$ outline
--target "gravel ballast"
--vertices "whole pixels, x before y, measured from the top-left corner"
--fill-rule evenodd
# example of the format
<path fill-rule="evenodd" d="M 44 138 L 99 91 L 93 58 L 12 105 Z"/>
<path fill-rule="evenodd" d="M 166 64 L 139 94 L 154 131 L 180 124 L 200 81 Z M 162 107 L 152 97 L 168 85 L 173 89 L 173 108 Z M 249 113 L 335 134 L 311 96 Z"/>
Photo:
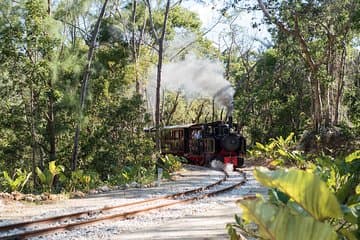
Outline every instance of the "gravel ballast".
<path fill-rule="evenodd" d="M 62 239 L 228 239 L 225 228 L 225 223 L 234 222 L 234 213 L 240 214 L 240 209 L 234 204 L 235 200 L 247 195 L 253 195 L 257 193 L 266 193 L 266 189 L 260 186 L 254 179 L 250 168 L 245 170 L 248 180 L 244 185 L 231 191 L 215 197 L 205 199 L 189 204 L 173 206 L 169 208 L 155 211 L 123 221 L 111 220 L 80 228 L 41 237 L 35 237 L 31 239 L 48 239 L 53 240 Z M 1 216 L 0 225 L 46 217 L 81 211 L 87 209 L 95 209 L 100 207 L 125 203 L 160 196 L 204 186 L 215 182 L 223 177 L 223 172 L 192 166 L 186 166 L 183 170 L 174 176 L 175 181 L 162 182 L 160 186 L 145 189 L 139 188 L 113 191 L 89 196 L 81 199 L 74 199 L 62 200 L 49 204 L 36 205 L 19 202 L 13 202 L 6 204 L 0 202 Z M 228 180 L 221 187 L 243 180 L 241 174 L 232 171 Z"/>

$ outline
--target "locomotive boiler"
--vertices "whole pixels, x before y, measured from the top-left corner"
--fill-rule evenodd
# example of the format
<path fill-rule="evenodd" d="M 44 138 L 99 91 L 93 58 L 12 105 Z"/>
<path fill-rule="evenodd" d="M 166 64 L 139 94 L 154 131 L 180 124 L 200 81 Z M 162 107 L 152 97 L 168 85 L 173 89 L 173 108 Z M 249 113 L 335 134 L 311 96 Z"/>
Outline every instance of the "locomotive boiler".
<path fill-rule="evenodd" d="M 161 149 L 164 154 L 170 153 L 176 155 L 186 157 L 191 163 L 199 165 L 208 165 L 213 160 L 219 160 L 225 163 L 229 163 L 233 164 L 234 168 L 239 167 L 243 165 L 246 152 L 246 141 L 237 128 L 233 126 L 231 119 L 228 123 L 222 121 L 218 121 L 207 123 L 190 124 L 186 125 L 170 126 L 166 126 L 161 129 Z"/>

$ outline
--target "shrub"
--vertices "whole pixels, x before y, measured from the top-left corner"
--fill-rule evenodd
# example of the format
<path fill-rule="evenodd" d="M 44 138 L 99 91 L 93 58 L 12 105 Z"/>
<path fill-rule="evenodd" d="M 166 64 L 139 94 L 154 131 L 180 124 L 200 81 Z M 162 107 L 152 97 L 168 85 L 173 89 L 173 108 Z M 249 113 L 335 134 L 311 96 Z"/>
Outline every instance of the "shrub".
<path fill-rule="evenodd" d="M 301 151 L 293 150 L 295 145 L 294 137 L 294 133 L 291 133 L 285 140 L 282 136 L 270 139 L 269 143 L 265 144 L 259 143 L 257 142 L 253 150 L 249 151 L 250 156 L 257 158 L 262 158 L 267 160 L 270 164 L 274 166 L 285 165 L 291 165 L 302 166 L 305 162 L 305 158 Z"/>
<path fill-rule="evenodd" d="M 56 166 L 56 161 L 50 161 L 49 164 L 48 169 L 44 169 L 44 171 L 43 171 L 38 167 L 36 167 L 36 171 L 37 175 L 38 176 L 43 187 L 43 190 L 51 192 L 55 176 L 61 173 L 65 170 L 64 166 L 60 165 Z"/>
<path fill-rule="evenodd" d="M 359 232 L 360 208 L 360 195 L 356 190 L 359 185 L 359 178 L 354 186 L 352 191 L 354 195 L 347 195 L 347 201 L 341 201 L 338 194 L 341 188 L 336 191 L 329 189 L 329 182 L 324 182 L 320 176 L 314 174 L 312 170 L 305 171 L 294 169 L 287 170 L 281 169 L 274 171 L 270 171 L 263 168 L 254 170 L 255 178 L 264 185 L 270 187 L 268 201 L 261 197 L 255 197 L 237 201 L 237 203 L 243 210 L 243 214 L 242 218 L 236 217 L 236 224 L 231 224 L 227 225 L 228 231 L 233 240 L 238 238 L 236 229 L 243 231 L 245 234 L 262 238 L 263 239 L 294 239 L 295 235 L 298 239 L 356 239 L 360 236 Z M 350 163 L 359 158 L 356 153 L 344 158 Z M 251 227 L 250 222 L 255 223 L 255 228 Z"/>
<path fill-rule="evenodd" d="M 168 154 L 160 158 L 157 164 L 158 166 L 156 167 L 159 167 L 163 169 L 163 173 L 164 177 L 168 178 L 170 177 L 170 173 L 180 170 L 182 165 L 183 158 L 178 156 L 175 156 L 171 154 Z"/>
<path fill-rule="evenodd" d="M 94 188 L 102 183 L 99 177 L 99 174 L 95 172 L 85 172 L 84 170 L 80 169 L 72 172 L 71 173 L 70 177 L 66 177 L 63 173 L 60 178 L 60 179 L 63 184 L 65 184 L 65 187 L 66 191 L 73 192 L 79 190 L 84 191 L 88 191 L 92 188 Z"/>
<path fill-rule="evenodd" d="M 16 169 L 15 172 L 12 177 L 10 177 L 7 171 L 3 171 L 3 181 L 2 185 L 6 186 L 5 187 L 5 192 L 6 190 L 15 191 L 19 191 L 21 192 L 28 181 L 31 175 L 31 172 L 29 173 L 28 174 L 26 170 Z"/>

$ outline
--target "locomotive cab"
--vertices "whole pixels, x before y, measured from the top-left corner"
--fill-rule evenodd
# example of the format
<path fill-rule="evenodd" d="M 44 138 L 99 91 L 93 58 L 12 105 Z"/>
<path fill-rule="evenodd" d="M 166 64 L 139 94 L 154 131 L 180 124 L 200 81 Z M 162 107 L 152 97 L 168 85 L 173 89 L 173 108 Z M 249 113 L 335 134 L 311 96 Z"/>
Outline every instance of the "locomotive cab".
<path fill-rule="evenodd" d="M 219 125 L 215 127 L 215 136 L 218 138 L 222 138 L 224 136 L 228 135 L 230 133 L 230 129 L 228 125 L 226 124 L 219 124 Z"/>
<path fill-rule="evenodd" d="M 232 163 L 235 168 L 242 166 L 244 162 L 244 158 L 246 151 L 246 143 L 245 138 L 234 129 L 231 120 L 228 124 L 220 121 L 207 124 L 205 124 L 204 130 L 205 134 L 204 143 L 204 151 L 207 162 L 216 159 L 221 161 L 225 163 Z"/>

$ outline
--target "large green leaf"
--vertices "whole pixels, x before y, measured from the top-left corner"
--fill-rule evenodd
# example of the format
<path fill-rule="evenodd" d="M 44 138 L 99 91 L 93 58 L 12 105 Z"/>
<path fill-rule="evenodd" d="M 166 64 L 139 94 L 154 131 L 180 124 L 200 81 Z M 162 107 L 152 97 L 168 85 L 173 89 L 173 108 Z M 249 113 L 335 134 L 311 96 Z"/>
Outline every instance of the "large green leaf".
<path fill-rule="evenodd" d="M 243 219 L 254 222 L 258 225 L 259 235 L 264 239 L 279 240 L 318 240 L 322 239 L 331 240 L 337 240 L 337 235 L 330 225 L 318 221 L 312 217 L 307 216 L 293 215 L 288 207 L 284 206 L 277 206 L 259 199 L 255 200 L 239 200 L 237 202 L 243 210 Z"/>
<path fill-rule="evenodd" d="M 360 159 L 360 150 L 358 150 L 354 152 L 345 157 L 345 162 L 351 162 L 355 160 Z"/>
<path fill-rule="evenodd" d="M 52 161 L 50 162 L 49 163 L 49 170 L 52 175 L 56 175 L 57 173 L 56 163 L 55 165 L 56 161 Z"/>
<path fill-rule="evenodd" d="M 343 215 L 340 206 L 336 197 L 328 188 L 325 182 L 322 181 L 318 176 L 311 173 L 295 169 L 286 170 L 282 169 L 274 171 L 270 171 L 265 168 L 254 169 L 254 174 L 257 180 L 266 186 L 278 189 L 289 196 L 305 210 L 315 218 L 320 221 L 329 218 L 338 218 Z"/>
<path fill-rule="evenodd" d="M 43 185 L 46 181 L 46 176 L 39 167 L 35 167 L 37 168 L 35 169 L 37 174 L 40 179 L 41 183 L 43 183 Z"/>
<path fill-rule="evenodd" d="M 3 175 L 6 181 L 10 186 L 13 182 L 12 178 L 9 176 L 7 171 L 3 171 Z"/>
<path fill-rule="evenodd" d="M 32 175 L 31 171 L 30 173 L 28 173 L 23 181 L 23 183 L 21 185 L 21 192 L 22 190 L 28 181 L 31 175 Z M 26 173 L 27 172 L 23 173 L 26 174 Z"/>
<path fill-rule="evenodd" d="M 295 134 L 294 132 L 291 132 L 287 138 L 285 140 L 286 145 L 287 144 L 291 143 L 292 140 Z"/>
<path fill-rule="evenodd" d="M 266 151 L 266 149 L 264 145 L 258 142 L 255 143 L 257 148 L 260 150 Z"/>
<path fill-rule="evenodd" d="M 56 166 L 56 161 L 53 161 L 49 162 L 49 172 L 50 172 L 52 176 L 54 176 L 64 171 L 65 170 L 64 166 L 60 165 Z"/>

